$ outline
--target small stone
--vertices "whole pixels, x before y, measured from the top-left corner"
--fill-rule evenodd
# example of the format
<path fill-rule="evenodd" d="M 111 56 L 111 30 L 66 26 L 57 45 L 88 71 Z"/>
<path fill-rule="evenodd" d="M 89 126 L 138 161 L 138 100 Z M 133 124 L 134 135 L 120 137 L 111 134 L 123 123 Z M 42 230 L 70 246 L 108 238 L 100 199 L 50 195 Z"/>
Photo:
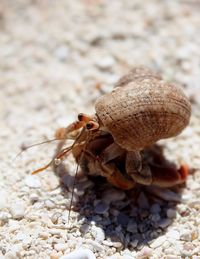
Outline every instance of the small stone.
<path fill-rule="evenodd" d="M 150 212 L 154 214 L 160 213 L 161 209 L 159 204 L 153 204 L 150 209 Z"/>
<path fill-rule="evenodd" d="M 0 211 L 0 220 L 3 224 L 7 223 L 9 218 L 11 218 L 11 214 L 7 212 L 2 211 L 1 213 Z"/>
<path fill-rule="evenodd" d="M 39 200 L 39 196 L 35 193 L 31 193 L 30 196 L 30 200 L 33 202 L 35 202 Z"/>
<path fill-rule="evenodd" d="M 89 231 L 89 227 L 91 227 L 87 224 L 83 224 L 80 228 L 80 232 L 84 234 L 88 232 Z"/>
<path fill-rule="evenodd" d="M 170 201 L 180 202 L 181 200 L 181 195 L 172 191 L 168 189 L 165 189 L 153 186 L 149 186 L 147 187 L 146 187 L 149 192 L 156 195 L 157 196 L 163 199 L 163 200 Z"/>
<path fill-rule="evenodd" d="M 166 218 L 165 219 L 161 219 L 158 223 L 158 226 L 163 229 L 169 226 L 172 222 L 170 219 Z"/>
<path fill-rule="evenodd" d="M 96 241 L 101 242 L 105 239 L 105 233 L 103 229 L 99 227 L 94 226 L 91 228 L 91 232 L 94 237 Z"/>
<path fill-rule="evenodd" d="M 113 242 L 112 245 L 113 247 L 117 248 L 121 248 L 123 246 L 121 242 L 115 241 L 117 242 Z"/>
<path fill-rule="evenodd" d="M 24 217 L 25 213 L 25 206 L 24 202 L 18 201 L 20 202 L 17 202 L 11 206 L 10 211 L 11 214 L 14 219 L 22 219 Z"/>
<path fill-rule="evenodd" d="M 165 256 L 165 259 L 181 259 L 181 257 L 176 255 L 170 254 L 169 254 Z"/>
<path fill-rule="evenodd" d="M 9 225 L 8 229 L 9 233 L 14 233 L 16 230 L 20 229 L 20 226 L 17 220 L 11 220 L 13 219 L 9 220 Z"/>
<path fill-rule="evenodd" d="M 128 223 L 127 227 L 127 231 L 131 233 L 137 233 L 138 231 L 137 227 L 137 223 L 130 220 Z"/>
<path fill-rule="evenodd" d="M 118 217 L 117 215 L 118 224 L 123 225 L 121 226 L 126 226 L 128 223 L 129 222 L 129 218 L 125 213 L 121 212 L 122 213 L 119 213 Z"/>
<path fill-rule="evenodd" d="M 100 244 L 97 242 L 90 239 L 89 239 L 85 241 L 87 242 L 87 244 L 91 245 L 96 251 L 101 252 L 104 250 L 104 247 Z"/>
<path fill-rule="evenodd" d="M 46 199 L 44 203 L 45 205 L 48 209 L 52 209 L 56 207 L 56 206 L 55 202 L 49 199 L 47 199 L 47 201 Z"/>
<path fill-rule="evenodd" d="M 69 55 L 69 51 L 67 47 L 65 46 L 60 46 L 60 47 L 56 49 L 55 54 L 57 58 L 61 61 L 65 61 L 68 57 Z"/>
<path fill-rule="evenodd" d="M 181 229 L 180 232 L 180 239 L 184 241 L 192 241 L 192 234 L 190 230 L 188 229 Z"/>
<path fill-rule="evenodd" d="M 30 175 L 26 177 L 25 182 L 26 185 L 31 188 L 39 188 L 41 187 L 41 183 L 38 177 L 34 175 Z"/>
<path fill-rule="evenodd" d="M 95 255 L 94 254 L 91 250 L 87 249 L 84 249 L 80 248 L 72 252 L 67 255 L 62 256 L 58 259 L 96 259 Z"/>
<path fill-rule="evenodd" d="M 94 211 L 95 213 L 99 214 L 103 214 L 107 212 L 109 208 L 108 204 L 105 203 L 100 201 L 101 202 L 97 202 L 99 203 L 95 206 Z"/>
<path fill-rule="evenodd" d="M 154 214 L 151 216 L 151 220 L 154 222 L 158 222 L 160 219 L 160 215 L 158 214 Z"/>
<path fill-rule="evenodd" d="M 58 243 L 54 245 L 54 249 L 57 251 L 64 251 L 68 249 L 68 245 L 65 243 Z"/>
<path fill-rule="evenodd" d="M 102 70 L 105 70 L 111 68 L 115 63 L 115 61 L 113 57 L 112 56 L 108 56 L 103 58 L 102 58 L 97 61 L 99 62 L 96 62 L 96 66 Z"/>
<path fill-rule="evenodd" d="M 59 229 L 56 229 L 54 228 L 49 230 L 49 234 L 53 235 L 57 235 L 60 236 L 60 234 L 61 234 Z"/>
<path fill-rule="evenodd" d="M 0 190 L 0 210 L 6 208 L 7 208 L 8 204 L 8 193 L 4 190 Z"/>
<path fill-rule="evenodd" d="M 152 254 L 153 253 L 152 249 L 146 246 L 144 247 L 143 247 L 141 251 L 137 254 L 136 259 L 138 259 L 149 258 Z"/>
<path fill-rule="evenodd" d="M 150 247 L 154 249 L 155 248 L 159 247 L 166 241 L 166 237 L 164 236 L 160 236 L 162 237 L 159 237 L 154 241 L 150 244 Z"/>
<path fill-rule="evenodd" d="M 53 224 L 55 224 L 59 221 L 57 220 L 63 215 L 61 213 L 57 212 L 56 212 L 51 216 L 51 220 Z"/>
<path fill-rule="evenodd" d="M 49 238 L 49 234 L 50 233 L 46 232 L 43 231 L 39 233 L 39 237 L 44 240 L 48 239 Z"/>
<path fill-rule="evenodd" d="M 148 200 L 146 196 L 143 192 L 141 192 L 137 200 L 137 202 L 140 208 L 145 209 L 149 209 L 149 204 Z"/>
<path fill-rule="evenodd" d="M 179 240 L 180 238 L 180 233 L 176 230 L 170 230 L 170 231 L 166 233 L 166 236 L 170 238 L 171 239 Z"/>
<path fill-rule="evenodd" d="M 115 189 L 110 189 L 106 191 L 105 191 L 102 196 L 103 201 L 108 204 L 115 202 L 120 201 L 124 199 L 126 197 L 125 192 Z"/>
<path fill-rule="evenodd" d="M 175 218 L 176 216 L 176 210 L 172 209 L 168 209 L 167 212 L 167 217 L 170 218 Z"/>

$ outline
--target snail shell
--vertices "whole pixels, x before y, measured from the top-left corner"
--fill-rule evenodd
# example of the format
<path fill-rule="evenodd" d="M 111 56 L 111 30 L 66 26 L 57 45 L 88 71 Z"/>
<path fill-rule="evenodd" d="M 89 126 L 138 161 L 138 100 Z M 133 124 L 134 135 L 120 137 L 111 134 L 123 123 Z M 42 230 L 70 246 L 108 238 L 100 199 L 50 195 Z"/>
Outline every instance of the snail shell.
<path fill-rule="evenodd" d="M 98 118 L 103 125 L 113 137 L 116 143 L 127 150 L 141 150 L 161 139 L 172 137 L 177 135 L 188 125 L 191 112 L 191 106 L 189 101 L 179 86 L 163 81 L 160 76 L 148 69 L 139 67 L 134 69 L 127 75 L 121 78 L 111 93 L 108 93 L 100 97 L 96 102 L 95 107 Z"/>

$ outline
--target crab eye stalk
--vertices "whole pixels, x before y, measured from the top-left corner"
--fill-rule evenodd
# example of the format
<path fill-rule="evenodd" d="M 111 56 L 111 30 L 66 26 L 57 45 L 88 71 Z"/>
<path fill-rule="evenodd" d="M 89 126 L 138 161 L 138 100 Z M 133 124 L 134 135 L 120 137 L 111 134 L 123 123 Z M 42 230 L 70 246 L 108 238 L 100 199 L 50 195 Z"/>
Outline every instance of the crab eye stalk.
<path fill-rule="evenodd" d="M 89 130 L 95 130 L 99 128 L 99 124 L 98 123 L 93 121 L 88 121 L 90 122 L 86 123 L 86 129 Z"/>
<path fill-rule="evenodd" d="M 83 113 L 79 113 L 78 115 L 78 119 L 79 121 L 83 121 L 84 115 Z"/>
<path fill-rule="evenodd" d="M 87 123 L 91 120 L 91 117 L 83 113 L 79 113 L 78 116 L 78 121 L 84 122 Z"/>

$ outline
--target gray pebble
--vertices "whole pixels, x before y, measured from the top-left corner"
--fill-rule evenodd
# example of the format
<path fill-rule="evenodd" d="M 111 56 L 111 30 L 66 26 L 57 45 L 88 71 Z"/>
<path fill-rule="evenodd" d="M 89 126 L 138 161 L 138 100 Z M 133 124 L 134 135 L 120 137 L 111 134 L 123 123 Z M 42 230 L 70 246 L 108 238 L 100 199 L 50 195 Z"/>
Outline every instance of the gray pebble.
<path fill-rule="evenodd" d="M 109 205 L 106 203 L 100 201 L 95 207 L 94 210 L 95 213 L 99 214 L 103 214 L 107 212 L 109 208 Z"/>
<path fill-rule="evenodd" d="M 109 204 L 114 202 L 123 200 L 126 197 L 125 192 L 124 192 L 120 190 L 114 189 L 110 189 L 106 191 L 105 191 L 102 196 L 102 198 L 104 202 Z"/>
<path fill-rule="evenodd" d="M 154 214 L 151 216 L 151 220 L 154 222 L 158 222 L 160 219 L 160 215 L 158 214 Z"/>
<path fill-rule="evenodd" d="M 150 212 L 154 214 L 159 213 L 160 213 L 161 209 L 159 204 L 156 203 L 152 205 L 150 209 Z"/>
<path fill-rule="evenodd" d="M 137 227 L 137 223 L 132 221 L 129 221 L 127 227 L 127 231 L 133 233 L 137 233 L 138 232 Z"/>
<path fill-rule="evenodd" d="M 163 218 L 165 219 L 161 219 L 158 223 L 158 226 L 163 229 L 169 226 L 172 222 L 170 219 L 166 218 Z"/>
<path fill-rule="evenodd" d="M 149 209 L 149 204 L 148 200 L 146 196 L 143 192 L 141 192 L 137 200 L 137 202 L 140 208 L 145 209 Z"/>
<path fill-rule="evenodd" d="M 176 210 L 172 209 L 168 209 L 167 212 L 167 217 L 170 218 L 175 218 L 176 216 Z"/>
<path fill-rule="evenodd" d="M 126 226 L 127 225 L 129 221 L 129 217 L 125 214 L 121 212 L 117 217 L 118 223 L 119 224 L 123 226 Z"/>

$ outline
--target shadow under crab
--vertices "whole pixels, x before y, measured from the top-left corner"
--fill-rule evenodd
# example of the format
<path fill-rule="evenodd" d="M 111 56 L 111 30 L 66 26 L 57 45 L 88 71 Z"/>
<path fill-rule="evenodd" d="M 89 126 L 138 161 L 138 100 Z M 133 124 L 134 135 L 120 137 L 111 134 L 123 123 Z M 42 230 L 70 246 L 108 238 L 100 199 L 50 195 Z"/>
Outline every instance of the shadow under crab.
<path fill-rule="evenodd" d="M 138 184 L 133 189 L 124 191 L 115 188 L 102 177 L 98 176 L 91 176 L 87 175 L 90 181 L 94 184 L 86 190 L 84 194 L 80 196 L 77 202 L 73 202 L 72 210 L 78 215 L 77 219 L 83 236 L 92 231 L 91 230 L 92 226 L 99 228 L 105 233 L 105 242 L 115 247 L 119 251 L 126 248 L 139 250 L 143 245 L 148 245 L 159 236 L 163 234 L 172 223 L 176 213 L 176 206 L 181 200 L 181 191 L 184 184 L 169 189 L 152 186 L 145 186 Z M 167 165 L 171 168 L 176 168 L 176 166 L 164 158 L 162 146 L 154 145 L 148 150 L 146 150 L 144 155 L 148 161 L 155 161 L 161 165 Z M 68 187 L 70 190 L 74 179 L 73 176 L 69 176 L 64 167 L 65 166 L 61 164 L 55 168 L 56 173 L 60 178 L 61 185 L 63 188 L 63 195 L 68 196 L 69 193 L 63 183 L 63 177 L 68 177 L 68 183 L 72 182 Z M 75 187 L 78 191 L 81 186 L 80 179 L 81 181 L 81 174 L 76 180 Z M 169 211 L 173 212 L 174 216 L 167 217 Z"/>

